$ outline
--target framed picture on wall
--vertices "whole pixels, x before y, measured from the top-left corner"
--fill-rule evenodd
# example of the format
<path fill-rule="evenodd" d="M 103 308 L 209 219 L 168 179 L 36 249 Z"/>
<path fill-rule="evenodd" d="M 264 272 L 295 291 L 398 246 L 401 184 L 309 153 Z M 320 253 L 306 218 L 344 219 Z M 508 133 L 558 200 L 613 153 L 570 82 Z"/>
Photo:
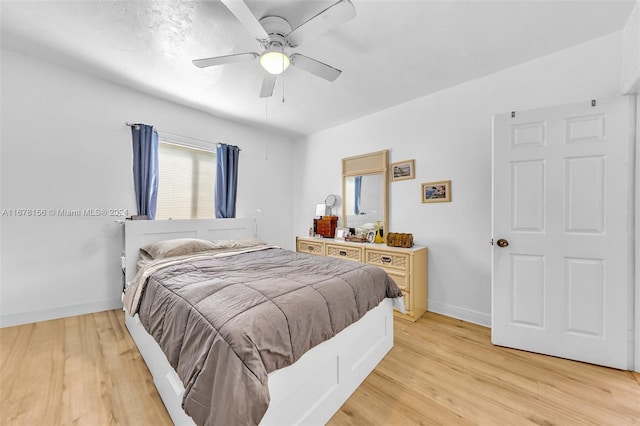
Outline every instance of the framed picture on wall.
<path fill-rule="evenodd" d="M 422 198 L 422 203 L 451 202 L 451 180 L 446 180 L 444 181 L 439 181 L 424 183 L 421 184 Z"/>
<path fill-rule="evenodd" d="M 406 180 L 415 178 L 415 166 L 413 158 L 412 160 L 408 160 L 394 163 L 391 164 L 391 170 L 390 177 L 391 181 Z"/>

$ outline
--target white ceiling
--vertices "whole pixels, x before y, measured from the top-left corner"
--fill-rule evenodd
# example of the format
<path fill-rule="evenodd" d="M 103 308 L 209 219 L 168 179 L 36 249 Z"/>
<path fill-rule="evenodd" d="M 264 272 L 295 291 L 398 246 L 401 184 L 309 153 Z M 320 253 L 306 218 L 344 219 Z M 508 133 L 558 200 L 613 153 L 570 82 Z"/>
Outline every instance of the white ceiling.
<path fill-rule="evenodd" d="M 328 82 L 292 66 L 278 79 L 273 97 L 266 101 L 258 97 L 263 71 L 257 61 L 200 69 L 191 64 L 192 59 L 238 53 L 260 51 L 258 44 L 219 0 L 127 1 L 99 0 L 71 1 L 19 1 L 1 0 L 0 5 L 2 47 L 32 55 L 220 116 L 263 128 L 266 112 L 271 130 L 294 136 L 310 134 L 577 44 L 622 29 L 636 0 L 565 1 L 353 0 L 357 18 L 297 47 L 295 51 L 344 70 L 335 82 Z M 248 0 L 247 4 L 257 18 L 267 15 L 278 15 L 286 18 L 294 28 L 331 4 L 336 0 L 292 1 Z"/>

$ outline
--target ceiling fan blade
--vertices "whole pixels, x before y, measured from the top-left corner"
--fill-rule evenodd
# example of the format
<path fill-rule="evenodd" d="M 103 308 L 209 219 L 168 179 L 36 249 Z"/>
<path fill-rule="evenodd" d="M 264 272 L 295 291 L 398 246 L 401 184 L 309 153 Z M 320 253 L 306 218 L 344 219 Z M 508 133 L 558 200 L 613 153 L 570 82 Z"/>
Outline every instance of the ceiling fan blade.
<path fill-rule="evenodd" d="M 295 47 L 299 45 L 305 40 L 321 34 L 352 19 L 357 15 L 354 7 L 350 0 L 340 0 L 291 31 L 286 37 L 287 42 L 291 47 Z"/>
<path fill-rule="evenodd" d="M 253 14 L 243 0 L 220 0 L 247 30 L 254 38 L 261 42 L 268 40 L 269 37 L 257 18 Z"/>
<path fill-rule="evenodd" d="M 243 62 L 255 59 L 259 57 L 260 55 L 256 53 L 244 53 L 240 54 L 237 54 L 207 58 L 199 59 L 191 61 L 196 67 L 203 68 L 213 66 L 239 62 Z"/>
<path fill-rule="evenodd" d="M 317 76 L 329 81 L 333 81 L 340 75 L 342 71 L 321 62 L 298 53 L 295 53 L 290 56 L 291 64 Z"/>
<path fill-rule="evenodd" d="M 269 72 L 264 72 L 264 76 L 260 93 L 260 98 L 264 98 L 271 97 L 273 93 L 274 88 L 276 81 L 276 75 L 268 73 Z"/>

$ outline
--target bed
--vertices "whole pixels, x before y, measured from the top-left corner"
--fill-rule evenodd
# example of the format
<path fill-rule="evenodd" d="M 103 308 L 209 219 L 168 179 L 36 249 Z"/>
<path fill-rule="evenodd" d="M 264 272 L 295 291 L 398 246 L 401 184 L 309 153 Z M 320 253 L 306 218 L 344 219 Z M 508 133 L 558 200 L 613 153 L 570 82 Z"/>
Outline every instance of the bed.
<path fill-rule="evenodd" d="M 340 321 L 332 319 L 332 326 L 340 332 L 293 358 L 291 365 L 268 372 L 266 396 L 268 403 L 264 416 L 243 418 L 237 417 L 233 423 L 258 423 L 266 425 L 325 424 L 393 346 L 393 303 L 403 300 L 386 297 L 373 306 L 371 301 L 357 302 L 371 305 L 357 321 L 345 327 L 336 326 Z M 174 423 L 181 426 L 216 422 L 195 408 L 192 400 L 197 386 L 185 378 L 184 367 L 177 364 L 163 339 L 149 324 L 157 307 L 168 302 L 145 302 L 143 295 L 140 305 L 142 311 L 131 316 L 136 310 L 129 306 L 125 313 L 125 324 L 148 366 L 160 395 Z M 141 247 L 160 241 L 187 238 L 218 242 L 222 240 L 244 240 L 254 236 L 254 221 L 250 219 L 125 221 L 125 248 L 123 256 L 123 269 L 127 283 L 134 280 Z M 163 286 L 155 286 L 159 276 L 168 276 L 169 280 L 188 275 L 193 271 L 212 271 L 224 264 L 225 275 L 233 270 L 246 271 L 250 261 L 262 266 L 268 257 L 289 266 L 299 263 L 306 265 L 303 255 L 271 246 L 241 249 L 241 254 L 221 254 L 223 258 L 207 259 L 188 259 L 197 267 L 179 262 L 160 270 L 150 282 L 154 290 L 148 290 L 149 294 L 167 293 Z M 339 264 L 331 263 L 329 268 L 351 268 L 348 273 L 359 274 L 363 271 L 350 272 L 359 264 L 343 261 Z M 251 357 L 242 355 L 241 368 L 252 365 Z M 268 360 L 272 355 L 261 352 L 258 358 Z M 196 422 L 186 414 L 184 408 L 196 417 Z M 205 364 L 213 357 L 203 356 L 202 360 Z M 224 404 L 231 404 L 235 398 L 230 398 Z M 279 355 L 274 358 L 281 362 L 283 356 Z M 150 327 L 156 339 L 147 332 Z M 257 336 L 253 336 L 248 339 L 253 343 Z M 366 269 L 367 274 L 379 272 Z M 257 406 L 262 397 L 256 396 Z M 294 274 L 291 268 L 285 275 Z M 218 396 L 227 392 L 213 392 Z M 176 371 L 182 372 L 182 380 Z"/>

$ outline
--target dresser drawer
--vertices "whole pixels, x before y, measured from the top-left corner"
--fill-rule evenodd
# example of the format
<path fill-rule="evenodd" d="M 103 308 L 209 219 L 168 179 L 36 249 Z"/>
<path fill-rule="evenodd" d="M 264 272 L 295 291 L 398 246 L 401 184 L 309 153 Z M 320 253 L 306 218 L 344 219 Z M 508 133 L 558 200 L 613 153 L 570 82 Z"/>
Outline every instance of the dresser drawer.
<path fill-rule="evenodd" d="M 324 245 L 322 242 L 309 241 L 303 240 L 299 240 L 297 243 L 297 251 L 300 252 L 319 255 L 324 255 L 323 249 Z"/>
<path fill-rule="evenodd" d="M 379 250 L 367 250 L 366 255 L 366 263 L 367 263 L 385 268 L 395 269 L 404 271 L 408 270 L 409 264 L 409 254 L 395 253 Z"/>
<path fill-rule="evenodd" d="M 396 273 L 393 271 L 386 270 L 387 273 L 400 289 L 404 291 L 409 291 L 409 281 L 406 275 Z"/>
<path fill-rule="evenodd" d="M 339 245 L 326 244 L 326 256 L 352 260 L 355 261 L 362 262 L 362 249 L 358 247 L 351 247 Z"/>
<path fill-rule="evenodd" d="M 403 291 L 402 291 L 405 308 L 406 312 L 408 313 L 413 310 L 412 309 L 411 304 L 411 300 L 410 293 Z"/>

